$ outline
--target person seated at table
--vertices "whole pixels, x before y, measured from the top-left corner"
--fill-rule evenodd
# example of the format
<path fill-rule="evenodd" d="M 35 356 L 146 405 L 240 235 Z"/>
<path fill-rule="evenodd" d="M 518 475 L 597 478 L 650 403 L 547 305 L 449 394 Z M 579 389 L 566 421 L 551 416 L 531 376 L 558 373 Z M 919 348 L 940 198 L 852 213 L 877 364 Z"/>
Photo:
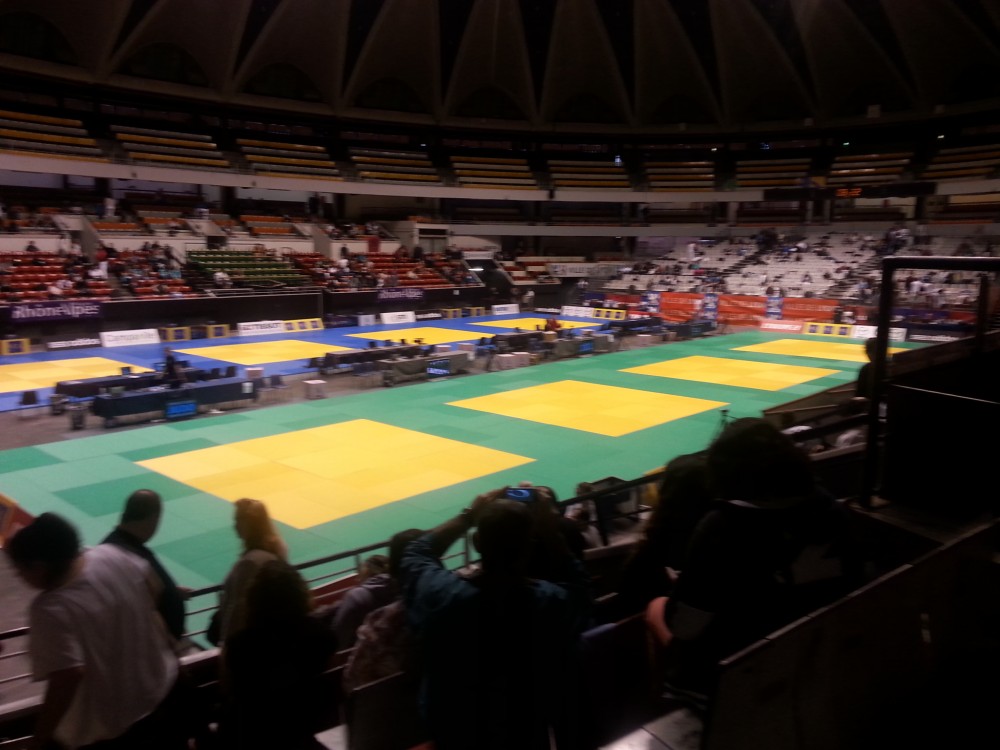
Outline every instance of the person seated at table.
<path fill-rule="evenodd" d="M 546 320 L 544 328 L 545 331 L 559 331 L 562 327 L 561 322 L 554 316 L 547 319 Z"/>

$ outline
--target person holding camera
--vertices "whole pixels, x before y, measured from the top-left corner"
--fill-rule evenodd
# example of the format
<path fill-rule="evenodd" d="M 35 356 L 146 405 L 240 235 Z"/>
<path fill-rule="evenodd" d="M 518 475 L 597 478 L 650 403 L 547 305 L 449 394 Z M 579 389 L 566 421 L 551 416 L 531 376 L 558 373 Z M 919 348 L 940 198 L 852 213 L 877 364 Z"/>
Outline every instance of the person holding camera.
<path fill-rule="evenodd" d="M 402 559 L 402 586 L 408 619 L 417 637 L 423 671 L 422 710 L 437 750 L 549 749 L 550 731 L 565 738 L 572 733 L 574 654 L 579 635 L 588 624 L 591 604 L 587 576 L 558 531 L 558 515 L 540 502 L 535 488 L 501 488 L 478 496 L 468 509 L 408 545 Z M 467 579 L 443 566 L 440 558 L 456 540 L 475 528 L 473 542 L 481 557 L 481 572 Z M 551 575 L 548 581 L 529 578 L 529 565 L 536 547 L 546 549 Z"/>

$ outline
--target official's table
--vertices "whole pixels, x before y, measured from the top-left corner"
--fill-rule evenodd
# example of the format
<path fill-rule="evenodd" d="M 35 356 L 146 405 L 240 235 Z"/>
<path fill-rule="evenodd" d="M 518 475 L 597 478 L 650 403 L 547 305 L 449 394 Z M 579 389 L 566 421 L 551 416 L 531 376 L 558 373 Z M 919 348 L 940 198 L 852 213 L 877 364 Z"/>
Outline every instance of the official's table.
<path fill-rule="evenodd" d="M 432 363 L 439 363 L 440 369 L 447 369 L 447 373 L 440 373 L 449 375 L 467 371 L 471 365 L 472 359 L 469 352 L 462 351 L 408 358 L 378 360 L 378 369 L 382 372 L 383 385 L 391 386 L 397 383 L 412 380 L 431 378 L 428 368 Z"/>
<path fill-rule="evenodd" d="M 141 391 L 127 391 L 119 395 L 97 395 L 91 403 L 91 412 L 105 420 L 105 427 L 113 426 L 122 418 L 143 416 L 153 419 L 156 415 L 163 416 L 169 402 L 194 401 L 198 408 L 215 406 L 221 404 L 251 401 L 256 399 L 257 395 L 253 382 L 241 377 L 187 383 L 178 388 L 157 387 Z"/>
<path fill-rule="evenodd" d="M 146 389 L 162 383 L 162 373 L 154 372 L 126 375 L 116 375 L 76 380 L 60 381 L 54 386 L 54 393 L 76 398 L 90 398 L 114 387 L 122 387 L 127 391 Z M 204 370 L 197 368 L 184 368 L 183 373 L 186 381 L 192 382 L 200 380 L 204 375 Z"/>

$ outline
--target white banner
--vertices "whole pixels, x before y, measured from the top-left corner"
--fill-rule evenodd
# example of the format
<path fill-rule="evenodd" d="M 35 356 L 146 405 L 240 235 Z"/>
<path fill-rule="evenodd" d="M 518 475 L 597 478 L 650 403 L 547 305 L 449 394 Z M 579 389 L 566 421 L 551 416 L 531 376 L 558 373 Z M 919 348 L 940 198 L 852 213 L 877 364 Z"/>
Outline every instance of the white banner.
<path fill-rule="evenodd" d="M 863 325 L 854 325 L 852 333 L 852 338 L 859 338 L 863 339 L 874 338 L 877 336 L 877 326 Z M 907 329 L 903 328 L 889 328 L 889 340 L 898 342 L 905 341 Z"/>
<path fill-rule="evenodd" d="M 381 324 L 395 324 L 412 323 L 416 322 L 416 317 L 414 311 L 408 311 L 404 312 L 396 312 L 380 313 Z"/>
<path fill-rule="evenodd" d="M 284 321 L 280 320 L 267 320 L 263 321 L 257 321 L 238 323 L 237 327 L 239 336 L 250 336 L 272 334 L 285 332 Z"/>
<path fill-rule="evenodd" d="M 792 321 L 765 319 L 760 321 L 759 329 L 763 331 L 771 331 L 789 333 L 802 333 L 803 323 L 800 321 Z"/>
<path fill-rule="evenodd" d="M 373 314 L 359 314 L 358 317 L 358 326 L 371 326 L 376 325 L 376 316 Z"/>
<path fill-rule="evenodd" d="M 569 317 L 579 317 L 590 318 L 594 317 L 594 309 L 586 306 L 563 306 L 560 314 Z"/>
<path fill-rule="evenodd" d="M 100 335 L 102 346 L 107 347 L 116 347 L 151 344 L 161 344 L 158 329 L 138 329 L 123 331 L 101 332 Z"/>
<path fill-rule="evenodd" d="M 516 314 L 520 313 L 519 304 L 500 304 L 491 306 L 491 314 L 495 315 Z"/>
<path fill-rule="evenodd" d="M 628 262 L 617 263 L 548 263 L 547 267 L 550 274 L 557 277 L 608 277 L 616 275 L 620 269 L 629 266 Z"/>

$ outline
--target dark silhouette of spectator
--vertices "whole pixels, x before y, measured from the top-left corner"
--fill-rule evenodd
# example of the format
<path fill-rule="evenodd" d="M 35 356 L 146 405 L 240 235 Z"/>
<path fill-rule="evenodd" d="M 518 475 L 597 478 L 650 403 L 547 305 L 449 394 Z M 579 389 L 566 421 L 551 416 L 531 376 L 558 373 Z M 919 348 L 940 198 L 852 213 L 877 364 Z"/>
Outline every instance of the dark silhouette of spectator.
<path fill-rule="evenodd" d="M 572 731 L 568 718 L 573 703 L 574 647 L 588 620 L 590 605 L 586 575 L 567 548 L 551 514 L 532 514 L 526 503 L 502 498 L 506 487 L 477 497 L 471 508 L 409 544 L 403 557 L 402 574 L 405 605 L 419 644 L 423 676 L 423 710 L 436 750 L 549 749 L 549 728 L 558 735 Z M 470 580 L 446 569 L 439 559 L 452 543 L 475 526 L 474 543 L 481 555 L 482 571 Z M 548 546 L 562 565 L 557 581 L 529 579 L 526 571 L 535 544 Z"/>
<path fill-rule="evenodd" d="M 855 396 L 870 400 L 873 397 L 875 388 L 874 377 L 874 368 L 873 361 L 877 352 L 877 340 L 874 336 L 866 340 L 864 346 L 866 356 L 868 360 L 859 370 L 855 391 Z"/>
<path fill-rule="evenodd" d="M 670 599 L 653 599 L 646 612 L 651 634 L 664 648 L 664 667 L 669 690 L 704 693 L 710 689 L 717 662 L 789 622 L 847 593 L 861 579 L 842 509 L 816 488 L 809 458 L 790 438 L 762 419 L 739 419 L 730 424 L 708 449 L 708 465 L 712 487 L 719 501 L 697 526 L 688 549 L 683 568 Z"/>
<path fill-rule="evenodd" d="M 366 560 L 359 571 L 359 583 L 347 591 L 327 615 L 331 621 L 331 627 L 337 639 L 338 650 L 343 650 L 353 647 L 357 630 L 369 612 L 387 605 L 399 597 L 398 583 L 389 573 L 391 565 L 389 559 L 382 555 L 374 555 Z"/>
<path fill-rule="evenodd" d="M 247 615 L 247 594 L 260 568 L 267 562 L 274 560 L 287 561 L 287 548 L 274 527 L 265 505 L 258 500 L 244 498 L 235 502 L 235 529 L 243 544 L 243 552 L 224 581 L 214 625 L 210 629 L 209 640 L 215 644 L 222 642 L 245 626 Z"/>
<path fill-rule="evenodd" d="M 624 565 L 616 588 L 618 595 L 617 608 L 624 615 L 640 612 L 653 598 L 669 595 L 684 564 L 687 547 L 698 523 L 711 509 L 712 501 L 705 453 L 679 455 L 667 463 L 658 493 L 658 501 L 631 556 Z"/>
<path fill-rule="evenodd" d="M 112 544 L 136 555 L 148 563 L 158 581 L 158 610 L 168 630 L 175 640 L 180 641 L 184 636 L 185 609 L 184 604 L 190 589 L 178 587 L 169 573 L 146 545 L 157 531 L 162 515 L 162 502 L 159 494 L 152 490 L 141 489 L 132 493 L 127 500 L 118 526 L 103 540 L 102 544 Z"/>
<path fill-rule="evenodd" d="M 5 549 L 20 577 L 40 591 L 31 604 L 29 621 L 31 632 L 29 648 L 34 679 L 47 681 L 45 697 L 37 718 L 31 748 L 52 748 L 93 746 L 113 750 L 148 748 L 152 750 L 179 750 L 187 747 L 183 721 L 178 720 L 178 661 L 154 608 L 148 564 L 114 545 L 101 545 L 81 552 L 78 531 L 56 514 L 44 513 L 14 536 Z"/>
<path fill-rule="evenodd" d="M 344 687 L 347 691 L 399 672 L 415 673 L 417 663 L 412 631 L 407 623 L 405 606 L 399 596 L 402 556 L 408 544 L 426 532 L 415 528 L 396 533 L 390 540 L 389 573 L 398 594 L 393 601 L 369 612 L 356 632 L 353 651 L 345 668 Z"/>
<path fill-rule="evenodd" d="M 226 696 L 226 704 L 220 726 L 223 747 L 241 750 L 271 750 L 276 747 L 291 750 L 319 750 L 325 747 L 313 736 L 323 729 L 322 718 L 328 711 L 328 692 L 323 690 L 322 675 L 330 665 L 336 648 L 334 636 L 319 621 L 309 616 L 312 605 L 311 593 L 301 575 L 283 560 L 271 559 L 260 566 L 246 595 L 246 626 L 226 640 L 223 652 L 223 680 Z"/>

